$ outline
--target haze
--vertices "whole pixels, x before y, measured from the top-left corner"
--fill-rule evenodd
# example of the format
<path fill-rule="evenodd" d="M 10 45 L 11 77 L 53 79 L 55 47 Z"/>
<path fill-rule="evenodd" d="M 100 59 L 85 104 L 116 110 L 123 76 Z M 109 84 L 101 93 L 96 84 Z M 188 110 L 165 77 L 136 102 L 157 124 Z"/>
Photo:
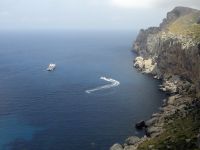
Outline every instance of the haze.
<path fill-rule="evenodd" d="M 200 0 L 0 0 L 0 30 L 11 29 L 56 29 L 79 30 L 137 30 L 141 28 L 145 28 L 149 26 L 158 25 L 161 21 L 166 15 L 166 13 L 172 9 L 176 6 L 185 6 L 200 9 Z"/>

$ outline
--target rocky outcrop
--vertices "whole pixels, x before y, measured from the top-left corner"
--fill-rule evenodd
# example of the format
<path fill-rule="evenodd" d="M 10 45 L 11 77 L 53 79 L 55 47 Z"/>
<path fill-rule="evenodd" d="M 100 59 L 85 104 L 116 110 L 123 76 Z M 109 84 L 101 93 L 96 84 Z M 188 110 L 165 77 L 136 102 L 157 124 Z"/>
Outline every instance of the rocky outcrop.
<path fill-rule="evenodd" d="M 160 32 L 160 28 L 156 27 L 152 27 L 145 30 L 141 29 L 134 44 L 135 49 L 134 49 L 138 54 L 139 55 L 144 58 L 149 58 L 149 56 L 150 54 L 153 58 L 154 52 L 153 50 L 156 48 L 153 46 L 157 46 L 155 44 L 153 45 L 154 44 L 149 45 L 148 43 L 152 42 L 156 40 L 157 40 L 158 37 L 154 35 L 156 35 Z M 151 36 L 151 38 L 148 37 Z"/>
<path fill-rule="evenodd" d="M 143 73 L 148 73 L 157 74 L 156 71 L 157 64 L 152 62 L 154 61 L 150 58 L 146 59 L 145 59 L 142 57 L 140 56 L 135 58 L 134 67 L 141 71 L 145 72 Z"/>
<path fill-rule="evenodd" d="M 133 145 L 139 142 L 140 140 L 141 139 L 135 136 L 130 136 L 132 137 L 128 137 L 125 141 L 125 145 Z"/>
<path fill-rule="evenodd" d="M 123 150 L 123 147 L 119 144 L 117 143 L 113 145 L 110 149 L 111 150 Z"/>
<path fill-rule="evenodd" d="M 135 128 L 139 130 L 145 128 L 146 126 L 145 121 L 143 120 L 141 121 L 137 123 L 136 122 Z"/>

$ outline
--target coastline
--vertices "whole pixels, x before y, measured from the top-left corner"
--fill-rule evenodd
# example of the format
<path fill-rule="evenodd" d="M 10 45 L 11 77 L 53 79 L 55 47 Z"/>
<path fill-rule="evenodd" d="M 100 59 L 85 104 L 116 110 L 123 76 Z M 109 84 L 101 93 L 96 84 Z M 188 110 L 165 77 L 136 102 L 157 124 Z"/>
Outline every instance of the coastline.
<path fill-rule="evenodd" d="M 157 78 L 157 76 L 146 72 L 151 68 L 145 68 L 147 69 L 143 70 L 144 68 L 137 67 L 134 65 L 135 68 L 142 73 L 151 75 L 153 79 L 162 80 L 162 84 L 160 85 L 160 89 L 157 89 L 165 92 L 168 96 L 163 101 L 163 103 L 161 107 L 159 112 L 152 114 L 152 116 L 147 120 L 143 120 L 139 121 L 136 125 L 137 130 L 143 130 L 145 131 L 145 135 L 141 138 L 140 138 L 136 136 L 131 136 L 127 138 L 123 144 L 116 143 L 109 149 L 112 150 L 138 150 L 138 147 L 143 143 L 157 137 L 162 134 L 165 130 L 165 125 L 169 123 L 169 124 L 172 123 L 175 118 L 173 118 L 174 115 L 178 115 L 178 117 L 187 117 L 189 114 L 188 110 L 193 109 L 199 108 L 200 104 L 200 103 L 197 99 L 193 94 L 186 93 L 182 91 L 184 93 L 178 92 L 174 89 L 177 89 L 180 85 L 181 83 L 184 88 L 182 89 L 185 90 L 189 83 L 185 84 L 184 83 L 185 81 L 180 79 L 178 76 L 174 76 L 168 79 Z M 148 149 L 153 149 L 155 145 L 150 145 L 149 144 Z M 136 65 L 136 61 L 139 56 L 134 59 Z"/>
<path fill-rule="evenodd" d="M 161 80 L 162 83 L 158 89 L 168 94 L 168 97 L 164 100 L 159 112 L 153 114 L 149 120 L 143 120 L 135 124 L 136 129 L 143 130 L 145 131 L 145 135 L 141 138 L 134 136 L 127 138 L 123 144 L 114 144 L 109 150 L 157 150 L 161 149 L 180 150 L 192 149 L 199 150 L 200 148 L 200 70 L 199 66 L 200 58 L 200 25 L 198 22 L 198 15 L 200 15 L 200 11 L 195 9 L 184 7 L 177 7 L 167 13 L 167 17 L 162 22 L 159 27 L 151 27 L 145 30 L 140 30 L 133 47 L 138 56 L 134 60 L 134 67 L 142 73 L 151 75 L 155 79 Z"/>

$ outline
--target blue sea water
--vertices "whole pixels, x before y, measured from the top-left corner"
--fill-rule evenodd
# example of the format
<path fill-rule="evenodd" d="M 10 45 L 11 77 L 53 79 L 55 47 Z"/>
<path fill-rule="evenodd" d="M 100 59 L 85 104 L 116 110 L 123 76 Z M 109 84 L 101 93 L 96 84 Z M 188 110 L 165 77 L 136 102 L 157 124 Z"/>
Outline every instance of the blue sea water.
<path fill-rule="evenodd" d="M 152 113 L 157 111 L 165 95 L 158 91 L 158 87 L 159 81 L 153 79 L 136 71 L 133 67 L 133 62 L 134 54 L 130 51 L 132 43 L 136 35 L 133 31 L 43 31 L 1 31 L 0 36 L 0 136 L 0 150 L 108 150 L 111 145 L 117 142 L 122 143 L 124 139 L 131 135 L 135 135 L 142 136 L 142 133 L 134 129 L 134 124 L 138 121 L 150 117 Z M 84 91 L 108 84 L 108 82 L 98 79 L 103 76 L 114 79 L 120 82 L 119 86 L 104 89 L 89 93 Z M 49 63 L 56 63 L 57 66 L 54 72 L 45 71 Z"/>

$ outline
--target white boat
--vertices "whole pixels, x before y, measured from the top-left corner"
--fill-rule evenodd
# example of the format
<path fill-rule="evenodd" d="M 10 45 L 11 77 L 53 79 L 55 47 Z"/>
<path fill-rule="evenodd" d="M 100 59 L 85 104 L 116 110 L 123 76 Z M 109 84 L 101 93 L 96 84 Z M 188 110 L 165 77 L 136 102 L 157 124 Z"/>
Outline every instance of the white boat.
<path fill-rule="evenodd" d="M 52 71 L 56 68 L 56 64 L 49 64 L 48 69 L 47 67 L 47 71 Z"/>

